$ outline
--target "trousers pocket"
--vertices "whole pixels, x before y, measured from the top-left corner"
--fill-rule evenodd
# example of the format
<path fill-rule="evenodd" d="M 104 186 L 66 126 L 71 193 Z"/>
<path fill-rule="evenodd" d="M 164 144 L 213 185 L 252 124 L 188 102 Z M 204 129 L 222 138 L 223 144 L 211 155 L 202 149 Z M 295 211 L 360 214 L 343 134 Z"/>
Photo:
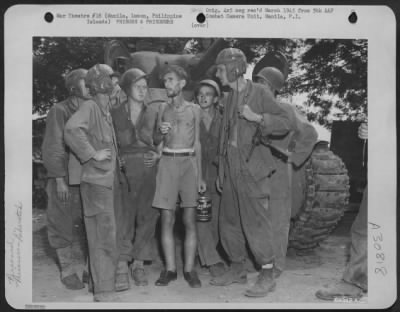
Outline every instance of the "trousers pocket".
<path fill-rule="evenodd" d="M 247 191 L 250 196 L 254 198 L 264 198 L 268 199 L 270 195 L 270 179 L 269 177 L 265 177 L 256 181 L 253 176 L 246 174 L 242 174 L 240 179 L 239 181 L 242 189 Z"/>
<path fill-rule="evenodd" d="M 92 166 L 95 168 L 100 170 L 104 172 L 107 172 L 112 170 L 112 160 L 107 159 L 102 161 L 97 161 L 93 159 L 90 160 Z"/>
<path fill-rule="evenodd" d="M 109 188 L 102 186 L 94 184 L 88 183 L 81 183 L 81 193 L 83 205 L 83 211 L 85 216 L 90 217 L 109 210 L 113 211 L 114 207 L 113 202 L 113 190 Z"/>

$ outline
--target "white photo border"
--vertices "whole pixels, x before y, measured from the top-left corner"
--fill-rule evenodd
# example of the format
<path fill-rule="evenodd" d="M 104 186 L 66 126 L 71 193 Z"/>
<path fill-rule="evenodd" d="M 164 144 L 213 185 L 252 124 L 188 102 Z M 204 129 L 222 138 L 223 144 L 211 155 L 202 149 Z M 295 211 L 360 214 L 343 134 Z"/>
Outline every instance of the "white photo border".
<path fill-rule="evenodd" d="M 363 305 L 348 303 L 340 306 L 336 303 L 306 304 L 287 304 L 283 303 L 253 304 L 228 303 L 224 304 L 196 304 L 195 308 L 305 308 L 310 309 L 333 308 L 383 308 L 391 306 L 397 298 L 396 219 L 396 193 L 397 189 L 396 168 L 396 23 L 394 12 L 386 6 L 268 5 L 155 5 L 112 5 L 16 5 L 8 9 L 4 16 L 5 68 L 5 235 L 5 289 L 7 302 L 15 308 L 39 305 L 48 308 L 160 308 L 159 304 L 121 303 L 68 303 L 32 302 L 32 158 L 32 38 L 36 36 L 55 37 L 174 37 L 277 38 L 307 38 L 368 39 L 368 86 L 369 138 L 368 151 L 369 159 L 368 180 L 369 196 L 368 200 L 369 210 L 368 214 L 369 222 L 379 225 L 386 257 L 385 265 L 389 273 L 383 276 L 375 273 L 377 265 L 372 230 L 369 226 L 369 280 L 368 303 Z M 243 21 L 232 19 L 208 19 L 205 27 L 195 27 L 197 14 L 211 8 L 223 9 L 225 7 L 253 7 L 334 8 L 331 14 L 305 14 L 299 19 L 268 19 Z M 181 14 L 183 18 L 175 19 L 173 24 L 152 24 L 135 26 L 124 24 L 87 24 L 84 19 L 56 18 L 50 24 L 43 19 L 46 12 L 51 12 L 55 15 L 72 13 L 91 14 L 98 11 L 113 13 L 125 12 L 146 13 Z M 11 267 L 10 262 L 17 251 L 10 252 L 10 243 L 14 239 L 13 248 L 18 248 L 20 265 L 10 282 Z M 356 24 L 348 23 L 348 15 L 355 10 L 359 18 Z M 163 304 L 163 308 L 185 308 L 184 303 Z M 19 274 L 20 281 L 15 281 L 15 274 Z"/>

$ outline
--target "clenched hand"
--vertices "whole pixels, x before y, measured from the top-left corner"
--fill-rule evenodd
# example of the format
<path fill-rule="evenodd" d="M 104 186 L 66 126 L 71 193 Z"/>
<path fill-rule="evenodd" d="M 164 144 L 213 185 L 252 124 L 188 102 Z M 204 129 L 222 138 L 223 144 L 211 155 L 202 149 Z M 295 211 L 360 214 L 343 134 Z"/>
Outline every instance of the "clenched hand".
<path fill-rule="evenodd" d="M 110 160 L 111 158 L 111 149 L 107 148 L 108 149 L 104 149 L 97 151 L 93 157 L 93 159 L 97 161 Z"/>

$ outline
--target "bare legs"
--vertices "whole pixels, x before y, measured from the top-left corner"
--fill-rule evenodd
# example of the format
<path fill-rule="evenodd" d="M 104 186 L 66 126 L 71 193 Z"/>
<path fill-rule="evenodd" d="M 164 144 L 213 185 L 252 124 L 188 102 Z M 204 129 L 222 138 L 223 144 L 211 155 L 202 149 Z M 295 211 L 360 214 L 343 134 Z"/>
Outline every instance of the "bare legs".
<path fill-rule="evenodd" d="M 176 259 L 175 255 L 176 251 L 175 246 L 174 230 L 175 218 L 175 211 L 171 210 L 161 209 L 161 241 L 165 259 L 167 271 L 176 271 Z M 197 237 L 195 213 L 196 212 L 195 208 L 183 208 L 183 223 L 185 227 L 184 254 L 184 272 L 189 272 L 193 270 L 194 266 L 194 262 L 197 246 Z"/>

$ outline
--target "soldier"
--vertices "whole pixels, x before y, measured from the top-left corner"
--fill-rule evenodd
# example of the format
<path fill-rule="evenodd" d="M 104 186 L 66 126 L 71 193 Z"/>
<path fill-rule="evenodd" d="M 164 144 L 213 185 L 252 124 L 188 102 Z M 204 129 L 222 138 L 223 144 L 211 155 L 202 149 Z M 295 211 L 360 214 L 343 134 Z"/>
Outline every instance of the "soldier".
<path fill-rule="evenodd" d="M 368 292 L 368 208 L 368 186 L 366 186 L 360 206 L 359 211 L 355 219 L 351 228 L 351 239 L 350 258 L 348 263 L 342 276 L 342 280 L 324 289 L 318 290 L 316 293 L 316 297 L 320 299 L 333 301 L 336 298 L 341 298 L 346 297 L 350 299 L 360 299 L 364 293 Z M 363 140 L 368 140 L 368 124 L 363 121 L 358 130 L 358 137 Z"/>
<path fill-rule="evenodd" d="M 84 102 L 66 124 L 64 133 L 66 142 L 82 163 L 81 193 L 89 251 L 90 272 L 93 280 L 94 292 L 94 301 L 115 301 L 119 299 L 115 294 L 115 279 L 118 256 L 116 237 L 116 227 L 114 211 L 114 201 L 119 195 L 119 182 L 116 141 L 111 116 L 109 111 L 111 94 L 113 89 L 111 78 L 113 71 L 107 64 L 97 64 L 88 70 L 85 80 L 93 99 Z"/>
<path fill-rule="evenodd" d="M 85 233 L 83 224 L 81 200 L 79 192 L 80 176 L 80 165 L 74 155 L 64 143 L 64 127 L 70 117 L 89 96 L 84 80 L 87 73 L 86 69 L 76 69 L 67 74 L 65 78 L 65 85 L 70 95 L 66 100 L 56 104 L 49 110 L 46 122 L 46 129 L 42 149 L 43 163 L 47 170 L 47 189 L 48 198 L 47 219 L 48 237 L 50 245 L 55 248 L 60 267 L 62 283 L 69 289 L 79 289 L 84 288 L 82 278 L 85 259 L 84 252 Z"/>
<path fill-rule="evenodd" d="M 230 268 L 222 276 L 211 279 L 210 284 L 218 286 L 224 286 L 234 283 L 247 283 L 247 277 L 244 265 L 247 253 L 246 244 L 247 244 L 256 261 L 261 267 L 256 283 L 244 293 L 247 297 L 264 297 L 275 288 L 275 282 L 273 274 L 273 266 L 274 256 L 272 244 L 272 237 L 271 213 L 269 207 L 270 178 L 276 169 L 275 162 L 269 148 L 262 146 L 255 148 L 251 158 L 247 161 L 251 148 L 252 138 L 258 126 L 264 136 L 273 134 L 283 135 L 291 131 L 291 122 L 286 111 L 277 104 L 271 92 L 264 87 L 247 80 L 243 77 L 247 66 L 245 54 L 240 50 L 233 48 L 226 48 L 219 53 L 216 60 L 217 70 L 216 75 L 223 85 L 231 88 L 225 105 L 223 119 L 219 150 L 219 175 L 217 181 L 217 186 L 222 192 L 221 207 L 219 223 L 222 244 L 231 262 Z"/>
<path fill-rule="evenodd" d="M 120 255 L 117 273 L 116 291 L 129 289 L 128 262 L 134 260 L 131 266 L 131 274 L 136 286 L 146 286 L 148 282 L 144 268 L 144 262 L 153 260 L 153 246 L 156 223 L 160 212 L 152 207 L 156 181 L 157 163 L 159 155 L 153 142 L 153 130 L 157 120 L 158 103 L 148 104 L 144 102 L 147 92 L 147 85 L 146 74 L 139 69 L 133 68 L 128 70 L 122 75 L 120 84 L 127 97 L 126 101 L 114 107 L 111 111 L 119 147 L 120 157 L 123 162 L 127 181 L 123 179 L 122 190 L 123 205 L 116 210 L 117 238 L 120 251 Z"/>
<path fill-rule="evenodd" d="M 156 282 L 156 286 L 165 286 L 177 278 L 175 255 L 175 245 L 173 229 L 175 221 L 175 212 L 178 195 L 180 198 L 180 205 L 183 210 L 183 221 L 185 228 L 184 253 L 184 277 L 191 287 L 201 287 L 201 283 L 194 268 L 194 260 L 197 247 L 196 212 L 198 192 L 204 192 L 206 187 L 202 178 L 201 159 L 201 148 L 199 134 L 200 113 L 197 105 L 186 101 L 183 97 L 182 91 L 188 79 L 187 74 L 184 69 L 176 65 L 170 65 L 164 70 L 163 77 L 168 98 L 168 102 L 163 104 L 159 116 L 159 131 L 163 134 L 162 153 L 156 179 L 156 189 L 153 206 L 161 210 L 161 242 L 165 257 L 166 269 L 162 271 L 159 278 Z"/>
<path fill-rule="evenodd" d="M 271 145 L 274 146 L 287 153 L 288 158 L 271 148 L 276 160 L 276 171 L 271 178 L 271 187 L 270 206 L 272 222 L 272 229 L 274 238 L 273 243 L 273 247 L 275 259 L 274 264 L 274 274 L 275 278 L 279 277 L 284 269 L 287 249 L 290 224 L 292 196 L 292 176 L 294 168 L 299 168 L 306 160 L 310 155 L 317 140 L 318 134 L 312 125 L 291 105 L 280 101 L 280 106 L 284 108 L 292 116 L 291 119 L 295 120 L 295 126 L 290 133 L 284 136 L 279 136 L 271 137 Z M 263 84 L 276 96 L 284 85 L 285 79 L 283 73 L 276 68 L 272 67 L 264 67 L 255 77 L 256 82 Z"/>
<path fill-rule="evenodd" d="M 120 78 L 120 73 L 116 71 L 111 75 L 111 78 L 113 86 L 113 90 L 111 96 L 110 95 L 111 101 L 111 107 L 113 107 L 119 105 L 124 101 L 126 100 L 126 98 L 125 94 L 121 93 L 121 88 L 119 84 Z"/>
<path fill-rule="evenodd" d="M 203 265 L 209 267 L 210 272 L 213 277 L 221 275 L 225 272 L 225 266 L 221 256 L 217 249 L 217 245 L 219 241 L 218 228 L 218 224 L 220 200 L 220 194 L 216 191 L 215 183 L 217 176 L 217 155 L 220 127 L 222 120 L 222 115 L 218 106 L 221 96 L 221 92 L 219 86 L 214 80 L 207 79 L 200 81 L 198 89 L 196 93 L 196 99 L 201 108 L 200 137 L 200 141 L 202 148 L 202 163 L 203 177 L 207 186 L 207 194 L 212 203 L 212 214 L 210 222 L 197 222 L 198 238 L 198 251 L 200 260 Z"/>

